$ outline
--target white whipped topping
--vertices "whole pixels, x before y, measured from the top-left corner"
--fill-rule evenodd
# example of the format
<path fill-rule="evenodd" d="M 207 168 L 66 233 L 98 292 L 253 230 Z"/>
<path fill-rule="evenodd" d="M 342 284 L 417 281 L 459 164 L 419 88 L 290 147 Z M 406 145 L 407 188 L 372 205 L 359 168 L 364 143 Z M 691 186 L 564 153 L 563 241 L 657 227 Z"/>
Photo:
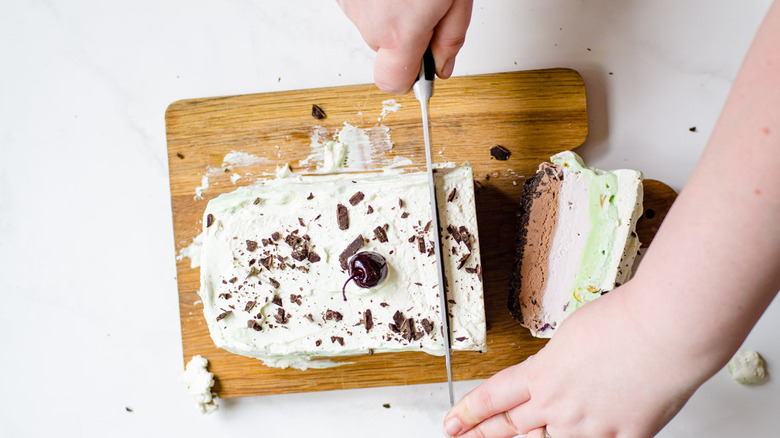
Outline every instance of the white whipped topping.
<path fill-rule="evenodd" d="M 202 413 L 209 414 L 217 410 L 219 406 L 215 401 L 219 399 L 211 390 L 214 383 L 213 373 L 207 371 L 208 361 L 200 355 L 195 355 L 186 365 L 185 370 L 181 377 L 181 381 L 187 385 L 188 392 Z"/>

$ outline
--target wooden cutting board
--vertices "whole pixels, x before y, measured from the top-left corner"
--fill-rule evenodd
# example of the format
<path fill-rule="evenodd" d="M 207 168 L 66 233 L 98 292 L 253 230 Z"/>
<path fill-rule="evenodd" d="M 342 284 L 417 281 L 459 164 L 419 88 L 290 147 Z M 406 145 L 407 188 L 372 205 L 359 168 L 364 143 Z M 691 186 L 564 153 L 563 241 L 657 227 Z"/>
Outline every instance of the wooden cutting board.
<path fill-rule="evenodd" d="M 539 164 L 558 152 L 580 146 L 587 136 L 586 92 L 581 76 L 571 69 L 553 69 L 461 77 L 437 82 L 430 112 L 434 161 L 472 162 L 477 189 L 476 199 L 484 282 L 488 349 L 486 353 L 454 352 L 453 375 L 456 380 L 487 378 L 499 370 L 519 362 L 540 349 L 546 342 L 535 338 L 513 320 L 505 307 L 514 248 L 515 215 L 519 207 L 523 180 L 534 173 Z M 378 91 L 372 84 L 247 95 L 183 100 L 171 104 L 166 113 L 167 140 L 176 254 L 200 232 L 202 214 L 208 200 L 274 172 L 277 166 L 288 162 L 296 173 L 314 169 L 313 165 L 298 164 L 311 153 L 311 134 L 332 135 L 347 122 L 362 129 L 386 125 L 394 145 L 384 158 L 407 157 L 421 170 L 425 167 L 419 104 L 411 94 L 396 98 L 401 110 L 379 117 L 385 100 L 394 97 Z M 339 359 L 355 363 L 325 370 L 276 369 L 263 366 L 258 360 L 235 355 L 215 347 L 210 339 L 198 295 L 200 270 L 190 268 L 189 258 L 177 261 L 178 285 L 184 362 L 199 353 L 208 359 L 216 378 L 216 389 L 222 398 L 256 395 L 440 382 L 446 381 L 444 358 L 414 352 L 377 354 Z M 645 215 L 637 227 L 642 242 L 649 243 L 676 194 L 658 181 L 645 181 Z M 223 165 L 223 157 L 234 150 L 265 158 L 251 165 Z M 506 162 L 491 158 L 489 148 L 501 144 L 512 153 Z M 210 186 L 202 193 L 202 199 L 195 199 L 195 190 L 207 175 Z M 312 104 L 320 106 L 328 116 L 320 121 L 311 116 Z M 243 176 L 237 180 L 230 180 L 235 173 Z"/>

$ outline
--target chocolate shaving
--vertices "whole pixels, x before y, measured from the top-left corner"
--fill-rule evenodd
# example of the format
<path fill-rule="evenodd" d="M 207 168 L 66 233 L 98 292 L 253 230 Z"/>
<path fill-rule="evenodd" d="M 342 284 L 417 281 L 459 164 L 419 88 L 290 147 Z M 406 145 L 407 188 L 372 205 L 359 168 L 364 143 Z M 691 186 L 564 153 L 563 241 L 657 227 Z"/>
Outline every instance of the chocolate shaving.
<path fill-rule="evenodd" d="M 291 294 L 290 297 L 290 302 L 293 303 L 294 303 L 300 306 L 302 303 L 302 296 L 300 295 Z"/>
<path fill-rule="evenodd" d="M 273 299 L 270 301 L 274 304 L 281 307 L 283 304 L 281 297 L 277 295 L 274 295 Z"/>
<path fill-rule="evenodd" d="M 280 287 L 280 283 L 276 280 L 274 278 L 270 278 L 269 276 L 269 282 L 275 287 L 273 288 L 278 288 Z"/>
<path fill-rule="evenodd" d="M 415 241 L 416 237 L 417 236 L 413 235 L 408 239 L 408 242 L 413 243 Z"/>
<path fill-rule="evenodd" d="M 271 238 L 275 241 L 277 241 L 281 239 L 281 234 L 278 232 L 274 232 L 273 234 L 272 232 Z"/>
<path fill-rule="evenodd" d="M 314 104 L 313 103 L 311 113 L 314 118 L 319 120 L 323 119 L 327 117 L 325 113 L 318 105 Z"/>
<path fill-rule="evenodd" d="M 313 199 L 314 197 L 313 193 L 310 192 L 310 193 L 306 199 L 309 200 Z"/>
<path fill-rule="evenodd" d="M 309 252 L 308 243 L 304 242 L 300 249 L 291 253 L 291 256 L 294 260 L 299 261 L 303 261 L 303 260 L 308 258 Z"/>
<path fill-rule="evenodd" d="M 349 227 L 349 222 L 348 211 L 346 207 L 341 204 L 337 204 L 337 217 L 338 225 L 340 230 L 347 230 Z"/>
<path fill-rule="evenodd" d="M 358 203 L 364 199 L 364 194 L 359 191 L 353 195 L 349 200 L 349 203 L 353 206 L 357 205 Z"/>
<path fill-rule="evenodd" d="M 214 221 L 214 217 L 212 214 L 208 214 L 206 218 L 206 224 L 207 228 L 211 226 L 212 225 Z"/>
<path fill-rule="evenodd" d="M 466 267 L 465 270 L 466 272 L 471 274 L 475 274 L 477 273 L 477 269 L 476 268 Z"/>
<path fill-rule="evenodd" d="M 401 218 L 407 218 L 410 214 L 408 212 L 404 212 L 401 214 Z"/>
<path fill-rule="evenodd" d="M 261 201 L 262 200 L 258 197 L 254 200 L 253 205 L 258 205 Z"/>
<path fill-rule="evenodd" d="M 247 249 L 249 252 L 253 252 L 257 249 L 257 245 L 258 245 L 256 241 L 248 240 L 246 240 L 246 243 Z"/>
<path fill-rule="evenodd" d="M 462 269 L 465 264 L 469 258 L 471 254 L 472 253 L 466 253 L 466 254 L 462 256 L 458 263 L 457 269 L 459 270 Z"/>
<path fill-rule="evenodd" d="M 417 240 L 418 248 L 418 249 L 421 254 L 424 254 L 426 251 L 426 243 L 424 238 L 420 236 L 419 235 Z"/>
<path fill-rule="evenodd" d="M 378 241 L 382 243 L 388 242 L 387 234 L 386 234 L 385 230 L 381 227 L 376 227 L 373 232 Z"/>
<path fill-rule="evenodd" d="M 256 302 L 254 301 L 248 301 L 246 305 L 244 310 L 245 312 L 249 312 L 253 309 L 256 304 Z"/>
<path fill-rule="evenodd" d="M 178 158 L 183 159 L 186 157 L 182 154 L 178 152 L 177 151 L 176 155 Z"/>
<path fill-rule="evenodd" d="M 425 226 L 423 230 L 424 232 L 428 232 L 430 229 L 432 225 L 432 221 L 428 221 Z"/>
<path fill-rule="evenodd" d="M 271 245 L 271 240 L 269 239 L 263 238 L 262 240 L 261 238 L 261 243 L 262 243 L 264 247 L 269 245 L 270 243 Z"/>
<path fill-rule="evenodd" d="M 399 208 L 403 208 L 404 206 L 404 202 L 403 200 L 399 198 L 399 203 L 398 201 Z"/>
<path fill-rule="evenodd" d="M 256 331 L 262 331 L 262 326 L 255 320 L 249 320 L 247 323 L 247 327 L 255 330 Z"/>
<path fill-rule="evenodd" d="M 305 227 L 306 226 L 302 218 L 299 217 L 298 220 L 299 224 L 303 227 Z"/>
<path fill-rule="evenodd" d="M 228 299 L 230 299 L 232 295 L 229 293 L 221 293 L 220 295 L 219 293 L 219 298 Z"/>
<path fill-rule="evenodd" d="M 319 339 L 315 341 L 315 346 L 320 346 L 322 344 L 322 340 Z"/>
<path fill-rule="evenodd" d="M 237 277 L 234 277 L 227 281 L 232 284 L 236 283 L 237 279 Z"/>
<path fill-rule="evenodd" d="M 490 149 L 490 153 L 492 157 L 498 160 L 503 161 L 507 160 L 510 157 L 511 153 L 508 149 L 500 145 L 496 145 Z"/>
<path fill-rule="evenodd" d="M 343 337 L 333 336 L 331 336 L 331 339 L 332 343 L 340 343 L 338 344 L 342 346 L 344 345 L 344 341 Z"/>
<path fill-rule="evenodd" d="M 452 202 L 454 199 L 456 195 L 456 187 L 453 187 L 452 191 L 449 194 L 447 198 L 447 202 Z"/>
<path fill-rule="evenodd" d="M 226 310 L 221 313 L 216 317 L 216 321 L 219 321 L 226 317 L 226 316 L 232 312 L 231 310 Z"/>
<path fill-rule="evenodd" d="M 468 338 L 466 337 L 459 337 L 455 338 L 456 340 L 457 341 L 462 342 L 466 340 Z"/>
<path fill-rule="evenodd" d="M 347 247 L 344 251 L 340 254 L 339 259 L 343 270 L 348 270 L 348 259 L 355 254 L 364 244 L 364 240 L 362 235 L 358 235 Z"/>
<path fill-rule="evenodd" d="M 373 207 L 370 205 L 368 205 L 366 214 L 372 214 L 374 211 Z"/>

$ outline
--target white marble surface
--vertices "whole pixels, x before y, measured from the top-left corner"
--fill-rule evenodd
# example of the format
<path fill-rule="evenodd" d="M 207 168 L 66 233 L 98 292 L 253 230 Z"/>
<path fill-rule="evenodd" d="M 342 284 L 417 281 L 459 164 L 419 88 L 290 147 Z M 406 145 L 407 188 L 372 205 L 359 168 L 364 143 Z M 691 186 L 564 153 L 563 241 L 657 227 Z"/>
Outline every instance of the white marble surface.
<path fill-rule="evenodd" d="M 182 367 L 164 120 L 165 107 L 176 99 L 371 82 L 373 55 L 332 1 L 169 0 L 109 1 L 86 0 L 34 0 L 0 3 L 0 347 L 4 394 L 0 401 L 0 436 L 225 436 L 229 433 L 254 436 L 440 436 L 440 423 L 447 406 L 443 384 L 248 398 L 223 402 L 220 412 L 204 417 L 195 410 L 178 380 Z M 459 75 L 564 66 L 578 69 L 585 79 L 590 103 L 590 138 L 580 150 L 590 164 L 602 167 L 632 166 L 679 189 L 684 184 L 713 126 L 739 64 L 770 1 L 657 0 L 647 1 L 481 0 L 476 3 L 467 42 L 454 70 Z M 659 437 L 775 436 L 780 427 L 778 377 L 760 388 L 741 387 L 722 372 L 705 384 Z M 780 304 L 776 299 L 745 343 L 765 355 L 773 371 L 780 369 Z M 455 388 L 460 396 L 478 382 L 459 382 Z"/>

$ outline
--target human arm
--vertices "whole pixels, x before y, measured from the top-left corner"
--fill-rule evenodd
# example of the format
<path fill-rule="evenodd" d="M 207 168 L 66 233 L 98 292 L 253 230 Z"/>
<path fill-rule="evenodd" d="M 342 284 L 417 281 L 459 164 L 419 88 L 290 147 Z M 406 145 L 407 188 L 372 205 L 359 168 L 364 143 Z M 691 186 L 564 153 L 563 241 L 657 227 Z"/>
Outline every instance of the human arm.
<path fill-rule="evenodd" d="M 384 91 L 399 94 L 403 94 L 409 91 L 420 69 L 421 61 L 424 53 L 430 43 L 436 67 L 437 76 L 444 78 L 450 77 L 454 66 L 455 57 L 465 41 L 466 32 L 471 16 L 472 0 L 428 0 L 424 1 L 404 0 L 389 1 L 377 0 L 336 0 L 347 16 L 357 27 L 369 47 L 377 53 L 374 66 L 374 80 L 378 87 Z"/>
<path fill-rule="evenodd" d="M 710 140 L 689 181 L 674 204 L 631 281 L 571 314 L 542 351 L 520 364 L 502 371 L 465 396 L 445 418 L 445 424 L 460 430 L 463 437 L 508 437 L 531 431 L 538 438 L 545 425 L 553 438 L 573 436 L 598 437 L 644 437 L 654 435 L 678 412 L 696 389 L 727 362 L 780 289 L 780 79 L 780 1 L 770 8 L 743 63 Z"/>

